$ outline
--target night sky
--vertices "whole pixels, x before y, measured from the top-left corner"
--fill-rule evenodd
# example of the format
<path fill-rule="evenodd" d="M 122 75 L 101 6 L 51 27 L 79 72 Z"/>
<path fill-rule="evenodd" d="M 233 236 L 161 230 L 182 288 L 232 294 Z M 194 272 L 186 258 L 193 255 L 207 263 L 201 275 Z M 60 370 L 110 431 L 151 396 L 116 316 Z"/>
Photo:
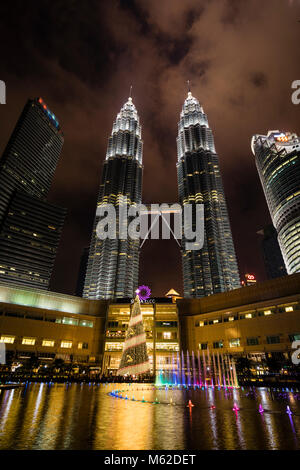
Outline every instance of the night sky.
<path fill-rule="evenodd" d="M 177 202 L 176 149 L 177 122 L 187 91 L 186 81 L 190 79 L 192 93 L 203 105 L 213 132 L 220 163 L 240 272 L 253 272 L 260 281 L 265 278 L 259 238 L 256 232 L 271 221 L 250 148 L 250 137 L 256 133 L 265 134 L 270 128 L 300 132 L 300 107 L 291 103 L 291 83 L 300 77 L 299 53 L 300 17 L 300 1 L 293 0 L 169 0 L 103 1 L 89 0 L 15 1 L 1 2 L 0 25 L 0 79 L 7 83 L 7 105 L 0 105 L 0 153 L 2 153 L 27 98 L 41 96 L 58 118 L 65 136 L 65 142 L 48 200 L 69 209 L 52 279 L 51 290 L 74 294 L 81 253 L 89 243 L 107 142 L 116 115 L 128 97 L 129 87 L 133 84 L 133 100 L 140 116 L 144 146 L 143 202 Z M 150 286 L 154 296 L 164 295 L 171 286 L 182 293 L 181 257 L 176 241 L 148 241 L 143 246 L 140 261 L 140 282 Z"/>

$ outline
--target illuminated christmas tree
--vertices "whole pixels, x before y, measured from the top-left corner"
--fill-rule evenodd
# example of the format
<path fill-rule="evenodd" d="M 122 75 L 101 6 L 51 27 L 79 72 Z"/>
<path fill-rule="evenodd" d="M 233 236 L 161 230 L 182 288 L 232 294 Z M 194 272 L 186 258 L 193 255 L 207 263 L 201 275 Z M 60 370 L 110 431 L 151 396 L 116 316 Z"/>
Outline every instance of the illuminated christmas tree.
<path fill-rule="evenodd" d="M 136 376 L 150 373 L 150 365 L 147 352 L 146 339 L 140 305 L 140 300 L 138 295 L 137 295 L 134 302 L 124 344 L 122 356 L 117 375 L 123 375 Z"/>

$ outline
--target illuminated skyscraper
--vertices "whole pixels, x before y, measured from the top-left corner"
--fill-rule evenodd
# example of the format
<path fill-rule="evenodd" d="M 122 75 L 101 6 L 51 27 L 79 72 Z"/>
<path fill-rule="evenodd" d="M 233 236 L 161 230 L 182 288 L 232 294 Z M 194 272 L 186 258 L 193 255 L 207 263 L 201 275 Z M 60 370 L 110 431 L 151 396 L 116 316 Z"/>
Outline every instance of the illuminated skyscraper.
<path fill-rule="evenodd" d="M 58 121 L 41 97 L 27 102 L 5 149 L 0 161 L 0 280 L 11 284 L 43 289 L 48 289 L 65 216 L 66 210 L 49 203 L 46 200 L 62 148 L 64 140 Z"/>
<path fill-rule="evenodd" d="M 48 289 L 66 213 L 65 209 L 54 205 L 41 199 L 34 197 L 23 191 L 16 191 L 11 200 L 7 214 L 4 218 L 0 233 L 0 281 L 33 288 Z"/>
<path fill-rule="evenodd" d="M 102 178 L 97 204 L 97 208 L 109 203 L 115 205 L 117 216 L 117 236 L 114 240 L 108 238 L 101 240 L 97 237 L 96 228 L 100 219 L 96 215 L 94 223 L 83 296 L 92 299 L 107 299 L 132 297 L 138 285 L 139 251 L 140 241 L 118 236 L 119 222 L 119 212 L 120 208 L 128 210 L 129 207 L 141 203 L 142 179 L 142 152 L 143 144 L 141 138 L 141 127 L 139 123 L 139 116 L 130 96 L 127 101 L 121 109 L 113 125 L 112 133 L 109 139 L 105 162 L 103 167 Z"/>
<path fill-rule="evenodd" d="M 7 209 L 12 194 L 17 190 L 22 190 L 35 197 L 46 200 L 53 178 L 54 173 L 60 156 L 64 140 L 63 135 L 56 117 L 50 110 L 42 98 L 36 98 L 27 102 L 5 149 L 0 161 L 0 222 Z"/>
<path fill-rule="evenodd" d="M 204 225 L 205 235 L 203 248 L 198 250 L 187 250 L 183 238 L 182 248 L 184 296 L 197 298 L 241 287 L 240 280 L 222 182 L 220 173 L 218 157 L 215 150 L 213 135 L 202 107 L 197 99 L 189 92 L 183 106 L 178 127 L 177 147 L 178 161 L 177 165 L 179 196 L 180 202 L 183 206 L 187 204 L 204 204 Z"/>
<path fill-rule="evenodd" d="M 285 133 L 278 131 L 269 131 L 267 135 L 254 135 L 251 144 L 252 151 L 255 157 L 256 164 L 265 195 L 274 227 L 276 228 L 279 243 L 288 274 L 300 272 L 300 139 L 295 133 Z"/>

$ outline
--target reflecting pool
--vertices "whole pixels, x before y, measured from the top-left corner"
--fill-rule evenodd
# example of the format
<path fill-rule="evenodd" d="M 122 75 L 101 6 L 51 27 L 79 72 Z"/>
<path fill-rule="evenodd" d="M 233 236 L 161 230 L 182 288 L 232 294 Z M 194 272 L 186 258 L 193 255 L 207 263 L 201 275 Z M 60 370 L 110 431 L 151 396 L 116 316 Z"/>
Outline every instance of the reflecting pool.
<path fill-rule="evenodd" d="M 150 385 L 136 384 L 42 384 L 32 383 L 20 389 L 0 391 L 0 449 L 90 449 L 123 450 L 148 449 L 159 450 L 194 449 L 300 449 L 300 392 L 293 390 L 272 390 L 264 388 L 250 389 L 231 389 L 225 390 L 216 388 L 200 389 L 155 388 Z"/>

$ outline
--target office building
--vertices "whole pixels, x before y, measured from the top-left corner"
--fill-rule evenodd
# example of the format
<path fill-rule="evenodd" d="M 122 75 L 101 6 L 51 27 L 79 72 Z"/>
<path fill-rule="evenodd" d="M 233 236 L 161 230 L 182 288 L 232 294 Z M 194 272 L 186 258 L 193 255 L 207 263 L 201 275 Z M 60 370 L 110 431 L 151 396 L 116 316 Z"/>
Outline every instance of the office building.
<path fill-rule="evenodd" d="M 103 168 L 96 214 L 90 246 L 88 263 L 83 297 L 91 299 L 104 299 L 131 298 L 138 285 L 138 279 L 140 240 L 131 238 L 122 232 L 123 222 L 120 217 L 120 211 L 128 212 L 129 208 L 141 203 L 142 181 L 142 151 L 141 128 L 137 111 L 130 96 L 119 113 L 113 125 L 112 133 L 109 139 L 106 157 Z M 96 232 L 97 225 L 100 220 L 97 211 L 107 204 L 112 204 L 116 211 L 116 238 L 99 239 Z M 130 222 L 130 216 L 126 220 Z"/>
<path fill-rule="evenodd" d="M 262 229 L 262 230 L 257 233 L 263 236 L 261 243 L 262 250 L 264 261 L 265 268 L 268 279 L 272 279 L 283 276 L 287 274 L 284 261 L 282 255 L 278 241 L 276 228 L 271 224 Z"/>
<path fill-rule="evenodd" d="M 0 280 L 13 284 L 42 289 L 48 289 L 65 216 L 67 211 L 46 201 L 64 141 L 63 135 L 57 118 L 40 97 L 27 102 L 5 149 L 0 162 Z"/>
<path fill-rule="evenodd" d="M 267 135 L 254 135 L 251 144 L 252 151 L 255 157 L 255 161 L 272 220 L 274 226 L 278 235 L 278 240 L 288 274 L 300 272 L 300 142 L 299 137 L 294 133 L 277 131 L 269 131 Z"/>
<path fill-rule="evenodd" d="M 179 199 L 183 207 L 189 205 L 204 204 L 204 248 L 192 250 L 186 249 L 186 240 L 183 238 L 182 250 L 184 297 L 193 297 L 198 298 L 217 293 L 238 288 L 240 284 L 239 274 L 221 177 L 218 157 L 216 153 L 212 131 L 209 126 L 207 118 L 199 102 L 190 91 L 184 103 L 178 126 L 177 148 L 178 160 L 177 164 Z M 193 229 L 195 232 L 195 226 L 193 222 Z"/>

